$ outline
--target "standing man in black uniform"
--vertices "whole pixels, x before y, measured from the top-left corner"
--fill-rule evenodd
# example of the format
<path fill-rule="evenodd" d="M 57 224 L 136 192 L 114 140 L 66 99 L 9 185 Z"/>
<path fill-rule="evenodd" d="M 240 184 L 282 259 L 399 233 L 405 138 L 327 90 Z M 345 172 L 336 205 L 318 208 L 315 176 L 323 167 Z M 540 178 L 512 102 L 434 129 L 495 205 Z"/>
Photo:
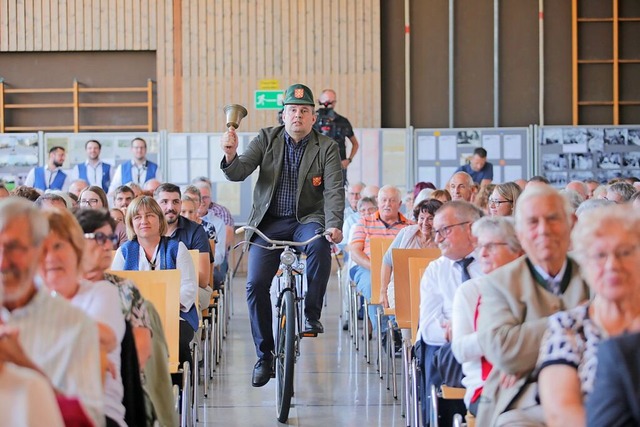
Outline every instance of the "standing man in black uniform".
<path fill-rule="evenodd" d="M 334 109 L 337 102 L 335 90 L 329 89 L 325 89 L 321 94 L 318 101 L 320 106 L 317 113 L 318 115 L 314 127 L 319 132 L 331 138 L 337 142 L 339 149 L 343 174 L 343 185 L 347 184 L 347 170 L 359 148 L 359 144 L 357 139 L 354 134 L 351 124 L 347 118 L 336 113 Z M 347 137 L 351 143 L 351 151 L 347 157 L 345 140 Z"/>

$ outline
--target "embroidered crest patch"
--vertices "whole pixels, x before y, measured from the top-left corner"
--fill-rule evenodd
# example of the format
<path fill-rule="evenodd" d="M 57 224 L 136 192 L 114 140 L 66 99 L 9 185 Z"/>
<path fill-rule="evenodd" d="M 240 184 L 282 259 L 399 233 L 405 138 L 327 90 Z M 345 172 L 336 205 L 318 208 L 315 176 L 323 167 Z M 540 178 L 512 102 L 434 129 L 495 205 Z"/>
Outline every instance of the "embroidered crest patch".
<path fill-rule="evenodd" d="M 322 183 L 322 176 L 315 176 L 313 177 L 312 178 L 312 184 L 317 187 L 321 185 Z"/>
<path fill-rule="evenodd" d="M 296 88 L 294 91 L 294 97 L 298 99 L 300 99 L 304 97 L 304 89 L 300 88 Z"/>

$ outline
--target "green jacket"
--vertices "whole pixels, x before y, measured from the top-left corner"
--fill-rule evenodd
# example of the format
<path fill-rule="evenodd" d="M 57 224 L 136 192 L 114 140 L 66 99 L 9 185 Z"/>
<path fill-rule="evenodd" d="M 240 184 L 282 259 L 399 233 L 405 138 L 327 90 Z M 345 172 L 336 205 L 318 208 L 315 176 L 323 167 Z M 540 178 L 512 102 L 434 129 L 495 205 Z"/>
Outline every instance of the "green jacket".
<path fill-rule="evenodd" d="M 342 228 L 345 199 L 344 187 L 342 185 L 342 170 L 338 147 L 334 141 L 312 129 L 311 137 L 301 160 L 298 179 L 296 213 L 299 223 L 317 222 L 327 228 Z M 257 227 L 267 212 L 274 195 L 280 177 L 283 164 L 285 143 L 284 136 L 284 126 L 261 129 L 257 137 L 252 140 L 245 151 L 232 160 L 230 164 L 226 164 L 224 157 L 221 163 L 221 169 L 230 181 L 243 181 L 259 167 L 260 169 L 254 191 L 253 205 L 248 224 Z"/>

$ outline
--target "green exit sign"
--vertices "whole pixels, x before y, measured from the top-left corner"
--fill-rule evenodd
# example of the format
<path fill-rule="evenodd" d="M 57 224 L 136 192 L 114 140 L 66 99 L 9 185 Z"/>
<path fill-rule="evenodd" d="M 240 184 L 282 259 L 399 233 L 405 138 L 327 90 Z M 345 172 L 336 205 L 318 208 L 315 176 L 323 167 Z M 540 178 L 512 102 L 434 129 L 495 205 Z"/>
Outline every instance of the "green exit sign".
<path fill-rule="evenodd" d="M 283 96 L 283 90 L 255 90 L 254 104 L 256 109 L 259 110 L 279 110 L 282 108 Z"/>

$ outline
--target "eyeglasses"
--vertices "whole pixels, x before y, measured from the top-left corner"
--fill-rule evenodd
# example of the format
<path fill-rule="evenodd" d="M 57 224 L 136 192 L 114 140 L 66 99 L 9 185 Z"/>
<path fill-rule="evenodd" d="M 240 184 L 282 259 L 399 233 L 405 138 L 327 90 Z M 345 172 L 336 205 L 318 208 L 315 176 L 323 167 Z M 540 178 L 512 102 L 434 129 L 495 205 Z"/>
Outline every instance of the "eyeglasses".
<path fill-rule="evenodd" d="M 469 221 L 465 221 L 467 222 L 463 222 L 442 227 L 440 229 L 434 230 L 434 238 L 437 238 L 438 234 L 444 239 L 450 235 L 454 227 L 462 225 L 468 224 L 471 222 Z"/>
<path fill-rule="evenodd" d="M 100 200 L 98 199 L 84 199 L 79 202 L 79 204 L 83 206 L 85 205 L 92 206 L 92 207 L 97 205 Z"/>
<path fill-rule="evenodd" d="M 504 203 L 512 203 L 512 201 L 510 200 L 501 200 L 489 199 L 488 201 L 488 205 L 491 206 L 499 206 Z"/>
<path fill-rule="evenodd" d="M 87 239 L 95 240 L 99 245 L 104 245 L 108 240 L 114 245 L 118 244 L 119 238 L 117 234 L 112 234 L 108 235 L 101 232 L 95 233 L 85 233 L 84 236 Z"/>
<path fill-rule="evenodd" d="M 491 252 L 499 246 L 506 246 L 509 244 L 505 242 L 489 242 L 481 245 L 477 245 L 477 250 L 481 251 L 481 250 L 485 249 L 489 252 Z"/>
<path fill-rule="evenodd" d="M 608 252 L 600 251 L 586 256 L 599 265 L 604 265 L 610 256 L 613 256 L 617 261 L 624 262 L 629 260 L 636 250 L 638 246 L 636 244 L 631 246 L 626 246 L 618 248 L 612 252 Z"/>

